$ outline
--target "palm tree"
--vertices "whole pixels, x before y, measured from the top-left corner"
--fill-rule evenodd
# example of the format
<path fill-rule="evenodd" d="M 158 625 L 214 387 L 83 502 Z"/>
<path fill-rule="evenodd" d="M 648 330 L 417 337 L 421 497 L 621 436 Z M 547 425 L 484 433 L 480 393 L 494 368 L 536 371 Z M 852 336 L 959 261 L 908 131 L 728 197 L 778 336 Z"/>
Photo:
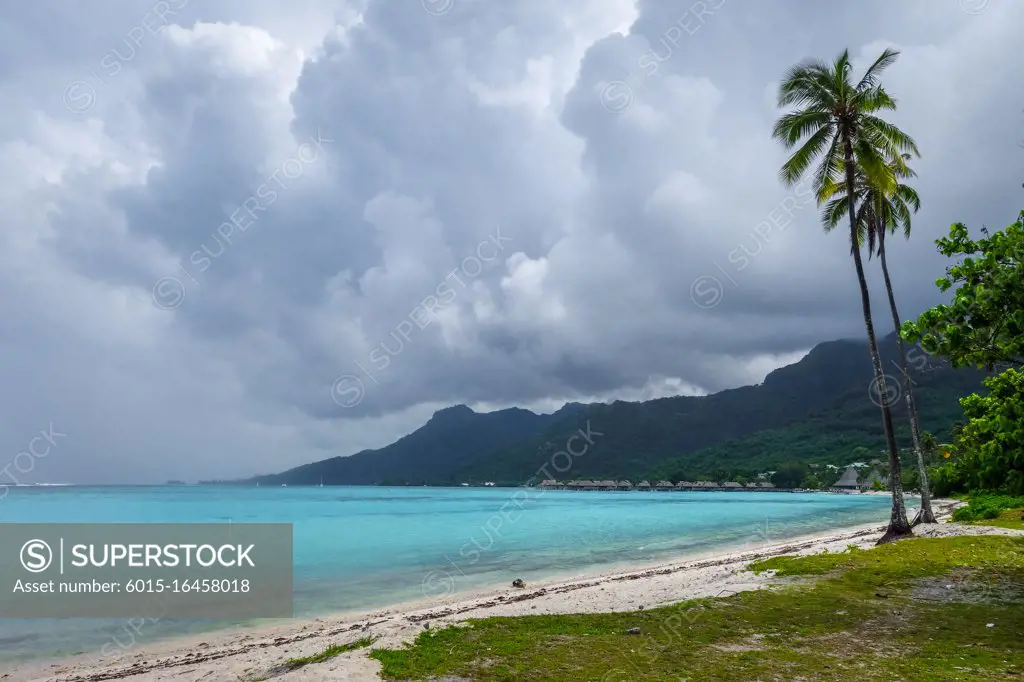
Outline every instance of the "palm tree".
<path fill-rule="evenodd" d="M 867 238 L 869 259 L 874 252 L 879 255 L 900 353 L 903 393 L 906 403 L 917 464 L 921 495 L 921 506 L 918 522 L 937 523 L 930 502 L 930 493 L 923 453 L 921 435 L 907 362 L 905 345 L 899 333 L 901 326 L 886 259 L 885 238 L 887 233 L 902 229 L 905 237 L 909 239 L 911 228 L 911 213 L 920 210 L 920 200 L 916 190 L 900 181 L 917 175 L 907 164 L 910 153 L 889 161 L 889 170 L 894 182 L 888 195 L 872 184 L 862 171 L 856 171 L 857 195 L 858 246 Z M 845 182 L 834 182 L 824 190 L 830 199 L 821 214 L 827 231 L 835 228 L 849 209 Z"/>
<path fill-rule="evenodd" d="M 847 190 L 851 248 L 859 285 L 870 354 L 879 395 L 885 396 L 885 383 L 872 320 L 869 294 L 860 253 L 856 206 L 856 176 L 858 168 L 872 184 L 888 193 L 895 182 L 886 160 L 900 157 L 905 152 L 918 153 L 914 141 L 895 126 L 877 117 L 876 112 L 895 109 L 895 101 L 879 84 L 881 73 L 897 59 L 899 52 L 887 48 L 856 84 L 851 82 L 851 66 L 848 51 L 844 51 L 832 64 L 816 60 L 801 63 L 789 70 L 779 88 L 778 107 L 796 107 L 795 111 L 783 115 L 775 124 L 772 135 L 788 149 L 805 140 L 780 169 L 780 177 L 788 186 L 796 185 L 819 157 L 820 163 L 813 173 L 813 187 L 820 203 L 826 199 L 828 185 L 844 177 Z M 880 400 L 892 479 L 892 507 L 890 524 L 880 543 L 913 533 L 905 513 L 899 457 L 888 400 Z"/>

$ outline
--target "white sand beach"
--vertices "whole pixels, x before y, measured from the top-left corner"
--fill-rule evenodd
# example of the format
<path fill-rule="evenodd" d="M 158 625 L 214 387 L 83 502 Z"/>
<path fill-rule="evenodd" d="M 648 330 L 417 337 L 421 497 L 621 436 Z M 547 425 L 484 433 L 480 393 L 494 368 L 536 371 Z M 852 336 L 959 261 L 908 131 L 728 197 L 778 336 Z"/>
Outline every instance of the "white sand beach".
<path fill-rule="evenodd" d="M 212 682 L 266 679 L 282 680 L 377 680 L 378 664 L 367 656 L 368 648 L 349 652 L 324 662 L 281 673 L 279 667 L 289 659 L 313 655 L 333 644 L 343 644 L 369 635 L 377 638 L 375 646 L 393 648 L 409 642 L 425 628 L 439 628 L 473 617 L 626 611 L 665 605 L 692 598 L 729 595 L 740 591 L 761 589 L 770 583 L 770 576 L 755 576 L 745 568 L 752 560 L 779 555 L 842 551 L 852 544 L 865 548 L 872 546 L 885 527 L 873 524 L 779 542 L 751 545 L 728 553 L 684 558 L 659 565 L 578 577 L 572 580 L 497 589 L 396 606 L 363 613 L 347 613 L 256 629 L 235 630 L 146 644 L 142 635 L 137 645 L 122 652 L 120 659 L 101 658 L 100 653 L 0 669 L 2 682 L 94 682 L 124 678 L 136 682 L 163 680 Z M 917 536 L 942 536 L 972 534 L 1022 534 L 1015 530 L 942 523 L 915 528 Z M 936 512 L 945 520 L 958 503 L 944 500 L 935 502 Z"/>

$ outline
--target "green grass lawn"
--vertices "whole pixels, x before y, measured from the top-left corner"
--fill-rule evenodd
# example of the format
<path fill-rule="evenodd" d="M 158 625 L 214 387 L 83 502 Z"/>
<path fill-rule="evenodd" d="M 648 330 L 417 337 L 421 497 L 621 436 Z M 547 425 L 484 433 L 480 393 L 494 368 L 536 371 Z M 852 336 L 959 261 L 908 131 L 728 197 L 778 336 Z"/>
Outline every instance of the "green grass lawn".
<path fill-rule="evenodd" d="M 978 525 L 986 525 L 1012 529 L 1024 530 L 1024 508 L 1017 508 L 1002 511 L 1000 516 L 994 519 L 985 520 L 974 522 Z"/>
<path fill-rule="evenodd" d="M 478 681 L 594 680 L 604 682 L 668 680 L 991 680 L 1024 679 L 1024 540 L 1004 536 L 906 540 L 873 549 L 797 558 L 775 558 L 751 565 L 755 571 L 774 570 L 779 587 L 716 599 L 693 600 L 667 607 L 627 613 L 484 619 L 421 634 L 412 646 L 399 650 L 374 649 L 370 655 L 382 663 L 385 680 L 464 679 Z M 640 628 L 640 634 L 627 634 L 629 628 Z"/>

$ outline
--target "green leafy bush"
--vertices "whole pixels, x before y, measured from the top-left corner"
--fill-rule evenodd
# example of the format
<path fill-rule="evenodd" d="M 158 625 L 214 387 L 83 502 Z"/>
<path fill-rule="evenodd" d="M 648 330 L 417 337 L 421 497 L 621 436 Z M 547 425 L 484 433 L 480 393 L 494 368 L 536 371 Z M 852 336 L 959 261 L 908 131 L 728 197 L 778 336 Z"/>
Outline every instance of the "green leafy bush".
<path fill-rule="evenodd" d="M 933 485 L 935 494 L 941 496 L 956 492 L 993 491 L 1015 496 L 1024 495 L 1024 372 L 1014 369 L 1008 369 L 1000 374 L 986 379 L 984 383 L 990 394 L 983 396 L 974 394 L 961 399 L 961 404 L 969 421 L 957 434 L 953 449 L 954 456 L 943 465 L 933 470 Z"/>
<path fill-rule="evenodd" d="M 966 474 L 956 462 L 948 462 L 927 472 L 932 494 L 937 497 L 946 497 L 954 493 L 965 491 L 967 484 Z"/>
<path fill-rule="evenodd" d="M 1004 510 L 1024 507 L 1024 497 L 993 494 L 979 494 L 971 497 L 968 505 L 955 510 L 952 517 L 954 521 L 963 522 L 971 522 L 998 518 Z"/>

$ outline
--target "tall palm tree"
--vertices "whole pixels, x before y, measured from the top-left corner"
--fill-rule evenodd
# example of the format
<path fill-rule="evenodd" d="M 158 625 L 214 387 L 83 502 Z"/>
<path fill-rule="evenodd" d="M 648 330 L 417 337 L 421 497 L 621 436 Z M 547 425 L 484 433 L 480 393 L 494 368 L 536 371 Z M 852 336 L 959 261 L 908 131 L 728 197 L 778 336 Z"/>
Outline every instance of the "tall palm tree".
<path fill-rule="evenodd" d="M 851 248 L 859 285 L 870 354 L 879 395 L 886 396 L 885 383 L 872 320 L 869 294 L 860 253 L 856 206 L 856 176 L 858 169 L 876 186 L 888 192 L 895 182 L 886 160 L 900 157 L 905 152 L 918 153 L 914 141 L 895 126 L 877 117 L 876 112 L 895 109 L 896 102 L 879 84 L 881 73 L 898 58 L 898 51 L 885 49 L 856 84 L 851 81 L 851 65 L 848 51 L 844 51 L 832 64 L 816 60 L 807 61 L 790 68 L 779 88 L 778 106 L 797 108 L 776 121 L 772 135 L 789 150 L 804 140 L 780 170 L 780 177 L 788 185 L 796 185 L 817 159 L 821 161 L 813 173 L 813 187 L 820 203 L 826 199 L 829 185 L 844 177 L 847 190 Z M 880 401 L 891 472 L 892 506 L 890 524 L 880 543 L 913 533 L 906 514 L 902 488 L 900 462 L 888 400 Z"/>
<path fill-rule="evenodd" d="M 888 163 L 894 182 L 888 195 L 872 184 L 862 172 L 856 171 L 857 196 L 858 245 L 867 239 L 869 259 L 874 252 L 879 255 L 900 353 L 903 395 L 905 399 L 919 474 L 921 497 L 920 523 L 937 523 L 931 506 L 930 493 L 923 453 L 922 441 L 903 340 L 899 333 L 901 326 L 886 259 L 885 240 L 887 232 L 903 231 L 905 237 L 909 239 L 911 228 L 911 215 L 920 209 L 920 200 L 916 190 L 901 181 L 917 175 L 906 163 L 912 155 L 904 154 Z M 827 231 L 835 228 L 849 210 L 845 182 L 834 182 L 824 191 L 830 199 L 822 213 L 822 220 Z"/>

